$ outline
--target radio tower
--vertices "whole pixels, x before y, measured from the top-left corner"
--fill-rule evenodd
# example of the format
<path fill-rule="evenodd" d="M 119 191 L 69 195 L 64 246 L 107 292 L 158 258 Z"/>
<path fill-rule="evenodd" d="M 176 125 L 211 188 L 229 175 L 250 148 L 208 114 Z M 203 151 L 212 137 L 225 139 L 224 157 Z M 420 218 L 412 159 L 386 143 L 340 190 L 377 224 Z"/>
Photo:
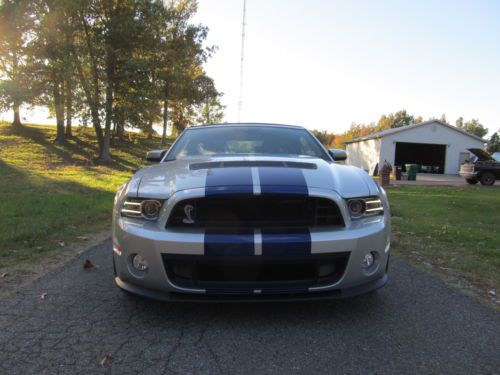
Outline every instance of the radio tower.
<path fill-rule="evenodd" d="M 244 0 L 243 3 L 243 13 L 242 26 L 241 43 L 241 47 L 240 70 L 240 82 L 239 89 L 238 112 L 238 121 L 239 123 L 241 119 L 242 103 L 243 79 L 244 59 L 244 52 L 245 32 L 245 28 L 246 22 L 245 24 L 246 14 L 246 0 Z"/>

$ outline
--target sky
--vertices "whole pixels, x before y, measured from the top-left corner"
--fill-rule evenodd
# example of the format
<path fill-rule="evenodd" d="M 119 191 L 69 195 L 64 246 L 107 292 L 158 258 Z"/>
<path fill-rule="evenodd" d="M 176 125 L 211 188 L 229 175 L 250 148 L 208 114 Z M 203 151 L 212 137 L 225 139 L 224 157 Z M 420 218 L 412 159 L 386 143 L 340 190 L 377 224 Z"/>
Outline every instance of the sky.
<path fill-rule="evenodd" d="M 411 114 L 438 118 L 445 114 L 448 122 L 454 124 L 458 117 L 479 119 L 492 132 L 500 129 L 500 1 L 398 0 L 247 0 L 246 31 L 241 121 L 296 124 L 337 133 L 346 130 L 351 124 L 376 122 L 381 115 L 405 109 Z M 199 0 L 198 13 L 193 21 L 209 27 L 207 45 L 217 45 L 218 50 L 205 66 L 208 74 L 214 78 L 218 89 L 224 93 L 223 102 L 226 106 L 226 122 L 238 122 L 238 105 L 240 78 L 241 31 L 243 0 Z M 52 122 L 45 113 L 24 111 L 24 116 L 42 122 Z M 0 115 L 5 119 L 11 119 L 11 113 Z"/>
<path fill-rule="evenodd" d="M 340 132 L 346 130 L 352 122 L 365 123 L 376 121 L 384 114 L 404 109 L 416 116 L 440 118 L 443 113 L 452 125 L 460 115 L 466 119 L 477 118 L 492 132 L 500 128 L 500 1 L 389 1 L 359 0 L 347 1 L 325 0 L 247 0 L 245 51 L 241 121 L 270 122 L 304 125 L 308 128 Z M 208 44 L 217 44 L 218 50 L 206 66 L 207 73 L 215 79 L 218 89 L 224 93 L 223 101 L 226 106 L 226 122 L 238 121 L 241 33 L 243 0 L 200 0 L 196 21 L 209 27 Z"/>

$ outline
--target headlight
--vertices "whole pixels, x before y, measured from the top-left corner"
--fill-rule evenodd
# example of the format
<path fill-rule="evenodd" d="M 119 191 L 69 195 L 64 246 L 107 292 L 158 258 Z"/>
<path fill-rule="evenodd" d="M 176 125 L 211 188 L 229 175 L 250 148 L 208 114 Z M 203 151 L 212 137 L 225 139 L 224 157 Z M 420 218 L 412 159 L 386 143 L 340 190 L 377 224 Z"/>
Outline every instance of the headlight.
<path fill-rule="evenodd" d="M 150 221 L 154 221 L 158 219 L 163 202 L 163 201 L 151 199 L 129 198 L 123 203 L 121 211 L 122 216 L 145 219 Z"/>
<path fill-rule="evenodd" d="M 347 200 L 347 204 L 351 218 L 356 219 L 368 216 L 378 215 L 383 214 L 383 210 L 384 210 L 382 202 L 379 197 L 364 197 L 362 198 L 356 198 Z"/>

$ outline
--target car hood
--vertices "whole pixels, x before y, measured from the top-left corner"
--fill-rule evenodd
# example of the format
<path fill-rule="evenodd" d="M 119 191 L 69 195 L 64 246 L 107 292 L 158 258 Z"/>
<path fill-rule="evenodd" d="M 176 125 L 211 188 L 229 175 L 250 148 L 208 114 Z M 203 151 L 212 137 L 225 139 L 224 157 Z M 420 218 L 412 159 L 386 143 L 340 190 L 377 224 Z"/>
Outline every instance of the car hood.
<path fill-rule="evenodd" d="M 468 151 L 469 151 L 477 157 L 478 157 L 478 160 L 483 161 L 487 161 L 494 160 L 491 155 L 490 155 L 485 151 L 481 149 L 475 148 L 469 148 Z"/>
<path fill-rule="evenodd" d="M 131 180 L 128 187 L 128 195 L 144 198 L 166 199 L 176 192 L 183 190 L 203 188 L 207 192 L 220 191 L 228 193 L 260 192 L 265 193 L 296 193 L 305 192 L 313 188 L 334 190 L 345 198 L 375 195 L 379 192 L 377 185 L 365 172 L 358 168 L 334 163 L 314 158 L 262 157 L 206 157 L 204 158 L 189 158 L 165 162 L 143 168 L 136 173 Z"/>

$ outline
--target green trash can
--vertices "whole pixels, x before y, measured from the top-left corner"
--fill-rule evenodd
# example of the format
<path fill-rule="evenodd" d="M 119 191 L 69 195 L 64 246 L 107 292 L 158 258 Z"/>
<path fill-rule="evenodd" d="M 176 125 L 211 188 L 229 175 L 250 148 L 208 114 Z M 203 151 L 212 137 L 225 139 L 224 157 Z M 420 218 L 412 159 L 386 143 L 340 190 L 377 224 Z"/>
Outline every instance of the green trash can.
<path fill-rule="evenodd" d="M 406 164 L 405 166 L 409 181 L 416 181 L 416 177 L 418 168 L 418 165 L 414 164 Z"/>

